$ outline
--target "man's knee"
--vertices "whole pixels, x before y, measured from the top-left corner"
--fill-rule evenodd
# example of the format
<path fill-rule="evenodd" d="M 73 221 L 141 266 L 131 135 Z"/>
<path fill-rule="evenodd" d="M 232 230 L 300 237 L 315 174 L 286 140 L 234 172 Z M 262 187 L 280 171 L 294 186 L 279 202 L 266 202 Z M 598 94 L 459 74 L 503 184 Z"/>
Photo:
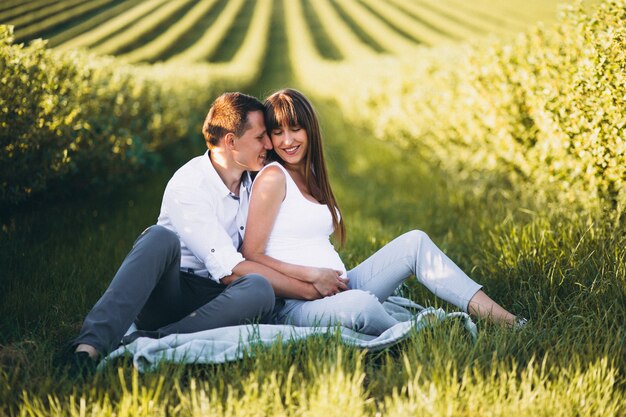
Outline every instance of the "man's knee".
<path fill-rule="evenodd" d="M 275 293 L 269 281 L 261 275 L 257 274 L 248 274 L 235 281 L 232 285 L 238 286 L 241 290 L 245 291 L 247 302 L 257 305 L 260 311 L 267 313 L 271 312 L 273 310 L 275 301 Z"/>
<path fill-rule="evenodd" d="M 175 251 L 180 249 L 180 241 L 176 233 L 160 225 L 153 225 L 144 230 L 135 243 L 135 245 L 140 243 L 143 245 L 149 245 L 153 251 L 154 250 Z"/>
<path fill-rule="evenodd" d="M 154 225 L 149 227 L 142 232 L 142 236 L 148 237 L 151 239 L 157 239 L 164 242 L 168 244 L 179 244 L 179 239 L 176 233 L 163 226 L 158 225 Z"/>

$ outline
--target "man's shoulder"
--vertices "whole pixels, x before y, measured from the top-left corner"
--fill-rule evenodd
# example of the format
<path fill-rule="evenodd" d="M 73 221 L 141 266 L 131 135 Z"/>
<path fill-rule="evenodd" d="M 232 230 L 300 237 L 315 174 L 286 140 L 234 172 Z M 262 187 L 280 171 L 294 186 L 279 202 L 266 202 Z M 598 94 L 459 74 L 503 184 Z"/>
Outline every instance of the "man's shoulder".
<path fill-rule="evenodd" d="M 182 166 L 174 173 L 167 186 L 180 184 L 186 186 L 191 187 L 200 185 L 202 182 L 206 181 L 206 175 L 204 167 L 206 165 L 204 159 L 208 157 L 204 154 L 191 159 Z"/>

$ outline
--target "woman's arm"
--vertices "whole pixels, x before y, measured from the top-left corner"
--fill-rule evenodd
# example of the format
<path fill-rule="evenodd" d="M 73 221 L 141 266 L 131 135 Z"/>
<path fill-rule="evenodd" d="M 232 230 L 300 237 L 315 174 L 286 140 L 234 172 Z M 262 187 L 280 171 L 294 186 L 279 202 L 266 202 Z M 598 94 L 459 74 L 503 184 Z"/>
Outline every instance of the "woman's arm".
<path fill-rule="evenodd" d="M 251 198 L 249 209 L 245 236 L 242 251 L 245 259 L 265 265 L 286 275 L 311 284 L 315 287 L 322 296 L 331 295 L 347 289 L 345 280 L 340 278 L 341 272 L 326 268 L 319 268 L 302 266 L 280 261 L 265 254 L 266 245 L 286 193 L 286 180 L 284 172 L 279 167 L 268 167 L 254 181 L 254 191 Z"/>
<path fill-rule="evenodd" d="M 234 267 L 230 276 L 225 277 L 220 280 L 221 283 L 227 285 L 242 276 L 250 274 L 259 274 L 266 278 L 272 286 L 276 295 L 280 297 L 309 300 L 321 299 L 321 295 L 313 285 L 309 283 L 287 276 L 271 268 L 256 262 L 245 260 Z"/>

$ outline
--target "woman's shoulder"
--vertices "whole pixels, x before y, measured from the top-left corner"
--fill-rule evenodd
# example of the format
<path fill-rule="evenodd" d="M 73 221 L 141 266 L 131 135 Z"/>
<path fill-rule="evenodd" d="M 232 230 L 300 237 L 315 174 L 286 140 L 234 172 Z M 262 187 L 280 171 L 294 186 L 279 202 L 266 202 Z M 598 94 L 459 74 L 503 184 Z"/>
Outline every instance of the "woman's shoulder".
<path fill-rule="evenodd" d="M 257 175 L 257 178 L 264 176 L 275 177 L 273 176 L 283 177 L 286 175 L 286 171 L 284 167 L 278 162 L 271 162 L 261 169 Z"/>
<path fill-rule="evenodd" d="M 254 186 L 267 185 L 281 185 L 284 187 L 286 180 L 286 175 L 284 168 L 277 162 L 272 162 L 264 167 L 257 175 L 254 181 Z"/>
<path fill-rule="evenodd" d="M 285 173 L 285 169 L 279 162 L 275 161 L 273 161 L 264 166 L 259 172 L 259 175 L 264 172 L 267 171 L 281 172 Z"/>

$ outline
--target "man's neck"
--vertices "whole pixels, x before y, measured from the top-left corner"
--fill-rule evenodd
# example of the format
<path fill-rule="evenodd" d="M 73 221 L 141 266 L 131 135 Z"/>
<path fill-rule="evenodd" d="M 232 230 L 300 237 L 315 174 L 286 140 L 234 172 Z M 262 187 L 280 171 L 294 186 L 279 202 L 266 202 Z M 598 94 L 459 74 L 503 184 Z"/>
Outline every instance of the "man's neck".
<path fill-rule="evenodd" d="M 227 157 L 224 153 L 220 152 L 219 148 L 214 148 L 209 153 L 210 159 L 213 166 L 221 179 L 228 189 L 235 195 L 239 195 L 239 191 L 242 177 L 244 170 L 234 164 L 234 162 Z"/>

